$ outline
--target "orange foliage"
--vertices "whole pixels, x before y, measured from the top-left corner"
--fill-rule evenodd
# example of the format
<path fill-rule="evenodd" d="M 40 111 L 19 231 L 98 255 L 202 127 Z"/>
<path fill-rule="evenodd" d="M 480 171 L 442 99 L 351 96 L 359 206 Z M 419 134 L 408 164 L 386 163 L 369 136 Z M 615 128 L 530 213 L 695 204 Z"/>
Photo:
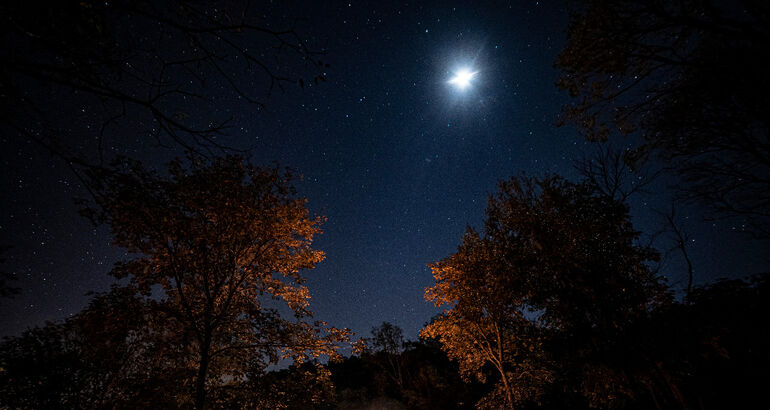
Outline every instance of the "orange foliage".
<path fill-rule="evenodd" d="M 230 383 L 247 378 L 247 374 L 285 357 L 299 361 L 337 353 L 333 342 L 347 339 L 347 330 L 328 328 L 323 322 L 307 323 L 301 319 L 312 315 L 309 306 L 310 295 L 301 272 L 312 268 L 324 259 L 324 253 L 311 247 L 314 236 L 321 233 L 323 217 L 310 215 L 304 198 L 297 198 L 289 182 L 293 176 L 276 168 L 264 169 L 248 164 L 241 158 L 232 156 L 207 162 L 193 157 L 188 168 L 179 161 L 171 162 L 167 178 L 145 169 L 138 163 L 122 159 L 112 171 L 94 170 L 90 176 L 101 210 L 91 215 L 111 225 L 115 244 L 135 253 L 137 257 L 116 267 L 112 274 L 119 278 L 126 277 L 148 298 L 155 288 L 163 290 L 157 304 L 167 323 L 157 325 L 183 328 L 180 343 L 191 344 L 190 365 L 198 371 L 196 407 L 202 406 L 207 391 L 226 380 Z M 292 312 L 297 321 L 285 320 L 275 308 L 282 304 Z"/>

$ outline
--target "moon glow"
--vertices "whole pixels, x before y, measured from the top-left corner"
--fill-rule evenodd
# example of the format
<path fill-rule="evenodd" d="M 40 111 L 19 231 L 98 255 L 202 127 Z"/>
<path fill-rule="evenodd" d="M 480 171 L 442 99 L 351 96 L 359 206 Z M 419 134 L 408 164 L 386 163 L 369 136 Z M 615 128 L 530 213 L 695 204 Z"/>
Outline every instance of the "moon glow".
<path fill-rule="evenodd" d="M 454 73 L 455 76 L 447 82 L 453 85 L 459 89 L 463 90 L 470 86 L 471 81 L 478 71 L 471 71 L 468 69 L 462 69 Z"/>

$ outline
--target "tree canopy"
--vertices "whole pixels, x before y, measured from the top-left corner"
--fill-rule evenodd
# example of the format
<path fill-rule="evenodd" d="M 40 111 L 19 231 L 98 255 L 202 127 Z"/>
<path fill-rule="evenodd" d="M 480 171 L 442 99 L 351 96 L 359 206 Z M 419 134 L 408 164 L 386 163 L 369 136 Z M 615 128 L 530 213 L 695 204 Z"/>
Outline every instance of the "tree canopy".
<path fill-rule="evenodd" d="M 566 43 L 555 64 L 562 72 L 557 84 L 574 98 L 574 102 L 565 108 L 563 119 L 574 122 L 589 140 L 604 140 L 617 134 L 641 136 L 636 153 L 625 158 L 632 163 L 651 153 L 658 155 L 685 180 L 682 192 L 688 198 L 702 201 L 716 211 L 718 216 L 738 216 L 747 221 L 753 233 L 765 238 L 770 231 L 770 206 L 770 128 L 767 112 L 770 108 L 770 82 L 760 61 L 768 60 L 770 38 L 768 2 L 753 0 L 734 2 L 717 0 L 672 2 L 628 0 L 623 1 L 583 0 L 572 3 Z"/>
<path fill-rule="evenodd" d="M 194 113 L 202 107 L 213 107 L 224 100 L 222 90 L 230 91 L 234 101 L 252 104 L 258 111 L 273 89 L 325 80 L 322 50 L 314 50 L 305 38 L 300 38 L 300 19 L 277 21 L 276 16 L 267 17 L 262 9 L 250 2 L 169 0 L 157 1 L 61 1 L 4 1 L 0 7 L 3 24 L 0 33 L 0 127 L 11 136 L 19 135 L 37 142 L 71 161 L 93 163 L 102 161 L 112 144 L 122 145 L 125 131 L 160 146 L 176 145 L 199 152 L 230 148 L 219 139 L 231 125 L 229 115 L 198 117 Z M 96 141 L 88 145 L 70 143 L 74 137 L 78 141 Z M 91 126 L 73 128 L 75 119 Z"/>
<path fill-rule="evenodd" d="M 290 358 L 298 362 L 324 354 L 335 355 L 334 341 L 345 339 L 345 331 L 326 327 L 322 322 L 309 323 L 301 319 L 312 317 L 309 307 L 310 296 L 302 272 L 323 261 L 324 253 L 311 247 L 313 237 L 321 232 L 322 217 L 310 215 L 304 198 L 297 197 L 290 183 L 292 175 L 277 168 L 258 168 L 235 155 L 210 161 L 192 157 L 188 168 L 179 161 L 170 163 L 167 175 L 157 174 L 130 160 L 117 160 L 112 169 L 93 168 L 89 172 L 90 187 L 99 206 L 85 210 L 96 221 L 107 223 L 111 227 L 115 245 L 123 247 L 136 256 L 119 264 L 111 273 L 118 278 L 126 278 L 159 314 L 153 326 L 158 334 L 170 333 L 171 342 L 179 344 L 183 363 L 190 368 L 188 380 L 196 408 L 203 408 L 208 394 L 249 379 L 250 375 L 281 359 Z M 278 312 L 282 305 L 296 320 L 288 320 Z"/>
<path fill-rule="evenodd" d="M 666 301 L 665 287 L 648 263 L 657 257 L 655 252 L 636 243 L 638 233 L 634 231 L 625 205 L 596 191 L 591 185 L 571 183 L 559 177 L 537 178 L 518 177 L 500 184 L 500 191 L 489 199 L 483 231 L 479 233 L 469 228 L 455 254 L 431 265 L 436 284 L 426 290 L 426 299 L 446 308 L 444 314 L 424 328 L 422 336 L 439 338 L 450 357 L 459 361 L 462 372 L 484 378 L 484 365 L 492 364 L 499 376 L 499 389 L 487 398 L 489 407 L 506 406 L 535 401 L 555 379 L 556 368 L 562 376 L 575 370 L 571 361 L 583 363 L 601 362 L 601 357 L 621 332 L 636 319 L 643 318 L 653 306 Z M 588 396 L 594 387 L 582 382 L 588 374 L 588 369 L 579 369 L 575 380 L 561 379 L 560 384 L 583 389 Z"/>

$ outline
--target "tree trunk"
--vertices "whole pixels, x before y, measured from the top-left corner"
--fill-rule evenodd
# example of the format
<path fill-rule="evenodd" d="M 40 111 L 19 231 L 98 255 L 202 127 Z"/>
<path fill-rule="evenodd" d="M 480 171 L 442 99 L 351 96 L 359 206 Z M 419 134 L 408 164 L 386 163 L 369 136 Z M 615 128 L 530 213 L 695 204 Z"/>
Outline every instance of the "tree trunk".
<path fill-rule="evenodd" d="M 204 336 L 204 340 L 202 342 L 200 350 L 200 361 L 196 383 L 195 404 L 195 408 L 198 410 L 203 410 L 206 399 L 206 388 L 205 383 L 207 375 L 207 370 L 210 359 L 211 332 L 207 329 Z"/>
<path fill-rule="evenodd" d="M 513 397 L 507 377 L 504 371 L 505 370 L 499 369 L 501 373 L 502 379 L 504 385 L 506 396 L 507 404 L 507 408 L 513 410 L 514 408 L 514 404 Z"/>
<path fill-rule="evenodd" d="M 669 374 L 664 368 L 662 362 L 656 362 L 657 367 L 660 375 L 661 375 L 663 380 L 669 388 L 675 400 L 678 401 L 684 410 L 689 410 L 687 403 L 683 395 L 672 379 Z"/>
<path fill-rule="evenodd" d="M 648 388 L 649 392 L 657 410 L 661 410 L 661 408 L 652 385 L 652 382 L 644 382 L 646 383 L 642 383 Z"/>

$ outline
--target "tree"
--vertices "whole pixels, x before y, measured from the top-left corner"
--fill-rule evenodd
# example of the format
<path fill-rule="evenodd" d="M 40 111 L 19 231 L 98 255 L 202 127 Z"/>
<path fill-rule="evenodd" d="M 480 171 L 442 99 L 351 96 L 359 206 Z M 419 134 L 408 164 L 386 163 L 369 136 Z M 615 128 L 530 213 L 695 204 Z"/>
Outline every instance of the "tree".
<path fill-rule="evenodd" d="M 385 352 L 389 354 L 396 355 L 404 351 L 405 343 L 403 336 L 403 330 L 399 327 L 388 322 L 384 322 L 379 326 L 371 329 L 372 337 L 367 339 L 367 347 L 371 346 L 371 349 L 376 352 Z"/>
<path fill-rule="evenodd" d="M 589 140 L 604 140 L 616 134 L 641 136 L 642 144 L 636 149 L 639 157 L 655 153 L 684 179 L 683 192 L 685 198 L 708 204 L 719 216 L 740 217 L 748 221 L 753 233 L 766 238 L 770 233 L 770 140 L 770 125 L 767 113 L 770 108 L 770 81 L 758 61 L 765 61 L 770 55 L 769 9 L 767 2 L 754 0 L 734 2 L 714 0 L 692 0 L 677 2 L 628 0 L 621 1 L 581 0 L 572 4 L 566 43 L 556 62 L 562 73 L 557 84 L 575 98 L 575 102 L 564 109 L 564 120 L 574 122 Z"/>
<path fill-rule="evenodd" d="M 427 326 L 420 335 L 439 339 L 450 357 L 459 361 L 461 372 L 483 378 L 485 364 L 493 366 L 501 382 L 481 405 L 514 407 L 518 403 L 537 400 L 557 377 L 565 391 L 577 390 L 587 398 L 607 384 L 586 383 L 594 370 L 606 365 L 603 354 L 608 351 L 626 326 L 647 314 L 653 306 L 666 300 L 665 288 L 647 263 L 658 256 L 653 250 L 635 244 L 638 235 L 629 221 L 628 209 L 623 203 L 600 193 L 590 184 L 575 184 L 555 176 L 542 179 L 519 177 L 501 183 L 499 192 L 490 198 L 483 233 L 468 229 L 456 254 L 431 265 L 436 284 L 426 290 L 426 299 L 446 308 L 443 315 Z M 602 391 L 600 397 L 613 397 L 614 391 Z"/>
<path fill-rule="evenodd" d="M 152 335 L 150 323 L 155 319 L 149 305 L 138 297 L 133 288 L 114 286 L 110 292 L 96 295 L 84 310 L 60 323 L 51 323 L 25 331 L 22 335 L 4 340 L 0 346 L 0 406 L 10 408 L 81 408 L 86 409 L 119 408 L 178 407 L 180 398 L 185 396 L 177 369 L 171 366 L 178 356 L 174 346 L 158 335 Z"/>
<path fill-rule="evenodd" d="M 289 368 L 269 372 L 249 380 L 248 383 L 236 389 L 230 389 L 225 396 L 220 399 L 216 407 L 224 409 L 233 408 L 282 409 L 320 409 L 332 408 L 335 400 L 334 387 L 330 379 L 330 371 L 321 364 L 305 362 L 301 364 L 293 364 Z"/>
<path fill-rule="evenodd" d="M 658 211 L 657 213 L 665 220 L 663 227 L 658 232 L 667 236 L 671 243 L 669 249 L 665 252 L 665 256 L 675 251 L 681 254 L 682 258 L 686 265 L 687 269 L 687 285 L 685 293 L 685 299 L 689 298 L 693 288 L 694 273 L 695 271 L 688 247 L 693 243 L 686 227 L 677 214 L 676 206 L 672 205 L 670 211 L 666 213 Z"/>
<path fill-rule="evenodd" d="M 120 139 L 121 130 L 132 130 L 131 135 L 142 135 L 162 146 L 176 144 L 188 150 L 203 152 L 227 147 L 216 138 L 228 129 L 228 116 L 201 118 L 188 112 L 196 106 L 210 106 L 223 100 L 223 90 L 232 92 L 234 101 L 248 103 L 261 110 L 265 94 L 289 84 L 311 84 L 324 80 L 322 51 L 312 50 L 307 40 L 298 35 L 297 20 L 283 23 L 267 18 L 264 9 L 248 2 L 177 0 L 151 1 L 59 1 L 4 1 L 0 7 L 1 25 L 0 34 L 0 131 L 36 141 L 72 162 L 100 162 L 105 150 Z M 93 124 L 72 135 L 73 121 Z M 94 150 L 84 150 L 81 141 L 93 141 Z M 71 143 L 74 136 L 79 144 Z"/>
<path fill-rule="evenodd" d="M 492 409 L 499 408 L 513 408 L 518 404 L 536 400 L 543 394 L 553 375 L 543 348 L 539 329 L 524 320 L 519 313 L 507 318 L 494 308 L 502 307 L 487 304 L 488 300 L 479 301 L 479 309 L 470 308 L 476 312 L 468 312 L 463 308 L 469 301 L 464 299 L 464 303 L 457 301 L 455 306 L 423 329 L 421 336 L 425 338 L 435 338 L 439 340 L 443 349 L 451 359 L 458 361 L 460 374 L 467 383 L 473 377 L 483 383 L 487 381 L 488 373 L 486 365 L 490 363 L 499 378 L 495 380 L 491 391 L 476 404 L 478 408 Z"/>
<path fill-rule="evenodd" d="M 191 157 L 189 168 L 177 160 L 170 163 L 167 177 L 147 170 L 140 163 L 124 159 L 116 161 L 111 169 L 93 168 L 87 173 L 96 203 L 85 211 L 96 221 L 107 223 L 111 228 L 115 245 L 124 247 L 137 257 L 117 265 L 111 273 L 118 278 L 127 278 L 159 315 L 154 332 L 163 335 L 181 351 L 178 366 L 190 369 L 182 381 L 191 391 L 192 402 L 199 410 L 205 407 L 208 397 L 259 374 L 269 364 L 286 357 L 298 362 L 324 354 L 333 356 L 336 352 L 333 342 L 346 339 L 346 331 L 326 327 L 323 322 L 308 323 L 304 319 L 312 316 L 309 306 L 310 296 L 301 271 L 312 268 L 323 259 L 323 252 L 311 248 L 313 237 L 320 233 L 321 216 L 312 217 L 305 205 L 306 199 L 297 196 L 290 183 L 292 175 L 277 168 L 259 168 L 236 156 L 209 160 Z M 282 306 L 294 315 L 295 321 L 286 320 L 277 309 Z"/>
<path fill-rule="evenodd" d="M 627 155 L 632 154 L 631 150 L 620 151 L 612 146 L 610 142 L 604 142 L 597 145 L 591 156 L 585 156 L 580 160 L 575 162 L 575 169 L 584 179 L 602 194 L 622 202 L 627 202 L 630 197 L 639 194 L 647 194 L 646 189 L 648 185 L 655 181 L 661 170 L 654 171 L 649 168 L 650 162 L 635 162 L 639 168 L 633 169 L 628 165 Z M 661 218 L 662 228 L 651 234 L 649 241 L 653 245 L 662 236 L 668 244 L 663 245 L 666 249 L 663 253 L 665 258 L 675 251 L 680 254 L 687 267 L 687 284 L 685 292 L 685 297 L 691 293 L 694 277 L 694 267 L 689 251 L 690 237 L 682 221 L 678 220 L 675 203 L 672 202 L 670 212 L 654 211 Z"/>
<path fill-rule="evenodd" d="M 657 310 L 648 318 L 639 322 L 628 331 L 623 343 L 632 347 L 625 359 L 627 372 L 636 376 L 631 382 L 635 384 L 633 408 L 672 408 L 697 409 L 749 408 L 762 399 L 769 375 L 764 370 L 770 362 L 770 355 L 764 347 L 770 340 L 770 333 L 765 326 L 756 325 L 763 321 L 768 305 L 767 291 L 768 285 L 767 275 L 747 281 L 739 280 L 721 280 L 706 286 L 695 286 L 685 302 L 669 304 Z"/>
<path fill-rule="evenodd" d="M 366 346 L 358 355 L 353 355 L 341 361 L 330 362 L 328 366 L 338 397 L 337 404 L 339 409 L 358 408 L 389 408 L 432 409 L 471 408 L 481 395 L 477 385 L 466 385 L 460 376 L 457 364 L 449 360 L 436 340 L 430 339 L 415 341 L 404 341 L 401 328 L 392 324 L 386 322 L 372 329 L 372 337 L 364 339 Z"/>
<path fill-rule="evenodd" d="M 403 332 L 401 328 L 388 322 L 384 322 L 379 326 L 371 329 L 371 333 L 372 337 L 365 340 L 366 349 L 365 353 L 380 369 L 396 386 L 399 391 L 403 390 L 408 377 L 405 366 L 403 353 L 406 346 L 403 336 Z M 385 383 L 381 383 L 384 388 Z"/>
<path fill-rule="evenodd" d="M 586 183 L 590 184 L 602 194 L 624 203 L 632 196 L 639 194 L 648 194 L 649 185 L 655 181 L 660 174 L 660 170 L 654 170 L 649 167 L 649 162 L 641 163 L 634 161 L 638 166 L 631 168 L 628 157 L 636 153 L 629 149 L 620 149 L 614 146 L 609 142 L 595 144 L 592 152 L 585 154 L 578 160 L 574 161 L 574 168 Z"/>
<path fill-rule="evenodd" d="M 78 393 L 83 383 L 81 377 L 73 377 L 78 374 L 68 370 L 78 367 L 72 363 L 77 360 L 76 356 L 65 349 L 64 331 L 61 326 L 50 324 L 44 327 L 27 330 L 19 337 L 4 340 L 0 347 L 0 405 L 6 408 L 57 408 L 72 407 L 89 408 L 81 401 Z"/>

